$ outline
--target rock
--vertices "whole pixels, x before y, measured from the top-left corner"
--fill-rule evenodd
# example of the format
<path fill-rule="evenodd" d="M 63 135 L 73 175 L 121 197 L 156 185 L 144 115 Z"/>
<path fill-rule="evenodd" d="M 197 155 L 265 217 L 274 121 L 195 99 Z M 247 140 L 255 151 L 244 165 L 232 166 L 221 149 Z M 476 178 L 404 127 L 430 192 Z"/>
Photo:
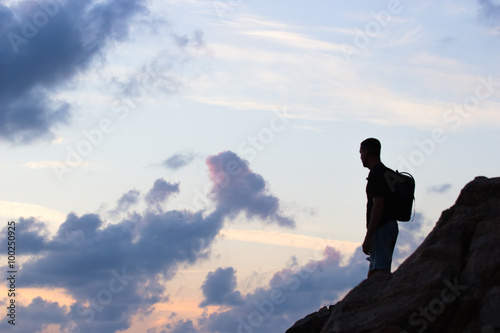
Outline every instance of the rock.
<path fill-rule="evenodd" d="M 407 258 L 393 274 L 377 274 L 363 281 L 334 306 L 326 307 L 298 321 L 286 333 L 362 333 L 366 332 L 389 333 L 439 332 L 496 333 L 500 331 L 500 178 L 477 177 L 465 186 L 454 205 L 443 212 L 435 227 L 411 256 Z"/>
<path fill-rule="evenodd" d="M 302 319 L 296 322 L 291 328 L 286 331 L 286 333 L 304 333 L 306 332 L 311 333 L 318 332 L 324 325 L 327 321 L 330 315 L 331 310 L 334 306 L 333 305 L 328 308 L 326 307 L 321 308 L 319 311 L 308 315 Z"/>

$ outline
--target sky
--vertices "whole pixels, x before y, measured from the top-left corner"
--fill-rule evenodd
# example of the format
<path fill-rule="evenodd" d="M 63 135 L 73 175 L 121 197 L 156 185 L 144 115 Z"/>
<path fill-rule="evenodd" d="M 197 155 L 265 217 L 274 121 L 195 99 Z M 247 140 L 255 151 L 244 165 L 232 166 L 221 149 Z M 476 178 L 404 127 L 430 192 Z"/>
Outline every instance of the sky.
<path fill-rule="evenodd" d="M 454 1 L 341 1 L 179 0 L 43 0 L 31 1 L 5 0 L 0 2 L 0 264 L 3 276 L 8 277 L 8 222 L 16 222 L 15 296 L 10 296 L 7 278 L 0 287 L 0 300 L 6 305 L 16 301 L 16 326 L 9 324 L 7 315 L 0 322 L 1 332 L 127 332 L 163 333 L 220 332 L 283 332 L 297 320 L 339 300 L 366 277 L 368 263 L 360 247 L 365 235 L 366 179 L 368 172 L 359 159 L 359 142 L 373 136 L 382 142 L 382 161 L 390 168 L 410 172 L 416 179 L 415 218 L 402 223 L 393 262 L 393 270 L 421 243 L 444 211 L 454 203 L 461 189 L 476 176 L 497 177 L 500 164 L 497 146 L 500 141 L 500 2 L 492 0 Z"/>

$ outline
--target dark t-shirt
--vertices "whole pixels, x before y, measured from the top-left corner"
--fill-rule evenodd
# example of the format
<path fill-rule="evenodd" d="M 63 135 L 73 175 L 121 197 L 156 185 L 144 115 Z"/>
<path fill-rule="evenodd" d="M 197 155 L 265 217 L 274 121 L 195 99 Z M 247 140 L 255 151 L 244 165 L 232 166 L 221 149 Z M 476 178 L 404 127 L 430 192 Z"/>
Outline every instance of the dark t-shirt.
<path fill-rule="evenodd" d="M 394 206 L 392 192 L 389 185 L 390 178 L 387 177 L 386 171 L 389 170 L 381 161 L 370 170 L 367 180 L 368 180 L 366 188 L 367 200 L 366 222 L 367 228 L 370 222 L 371 213 L 373 206 L 373 197 L 380 196 L 384 197 L 384 205 L 381 220 L 379 226 L 393 220 L 396 220 L 394 212 Z"/>

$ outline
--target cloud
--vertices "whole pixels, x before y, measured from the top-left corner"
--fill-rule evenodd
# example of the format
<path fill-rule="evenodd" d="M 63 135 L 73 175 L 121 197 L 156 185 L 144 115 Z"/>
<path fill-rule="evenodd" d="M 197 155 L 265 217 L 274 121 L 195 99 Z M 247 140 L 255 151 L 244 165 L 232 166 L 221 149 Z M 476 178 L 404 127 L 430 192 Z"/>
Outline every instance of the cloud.
<path fill-rule="evenodd" d="M 190 320 L 182 320 L 178 322 L 177 323 L 169 332 L 172 333 L 198 333 L 198 332 L 194 327 L 193 322 Z"/>
<path fill-rule="evenodd" d="M 222 310 L 200 318 L 198 322 L 201 332 L 244 332 L 248 331 L 259 332 L 283 332 L 290 327 L 297 318 L 301 318 L 306 314 L 317 310 L 321 305 L 332 304 L 344 293 L 366 278 L 367 263 L 364 255 L 359 248 L 348 266 L 341 266 L 341 253 L 333 248 L 327 247 L 322 253 L 318 254 L 318 259 L 310 258 L 301 265 L 294 265 L 276 272 L 266 288 L 259 288 L 255 291 L 244 296 L 241 304 L 233 306 L 228 310 Z"/>
<path fill-rule="evenodd" d="M 113 332 L 130 327 L 130 316 L 147 310 L 152 304 L 168 299 L 161 281 L 168 280 L 175 275 L 178 265 L 182 263 L 193 263 L 200 258 L 207 257 L 213 240 L 222 227 L 224 216 L 216 212 L 204 217 L 200 214 L 188 215 L 173 211 L 162 213 L 154 213 L 150 211 L 141 215 L 137 214 L 116 224 L 103 227 L 103 220 L 97 214 L 88 214 L 80 217 L 70 213 L 54 238 L 48 242 L 41 236 L 28 238 L 44 245 L 35 254 L 41 258 L 30 260 L 23 265 L 19 273 L 24 278 L 18 282 L 18 288 L 63 288 L 74 298 L 75 303 L 71 305 L 69 312 L 59 324 L 65 325 L 75 325 L 83 331 L 102 332 Z M 15 328 L 22 332 L 34 332 L 23 326 L 25 321 L 28 326 L 30 321 L 26 320 Z M 25 244 L 28 234 L 19 234 L 19 244 Z"/>
<path fill-rule="evenodd" d="M 271 222 L 277 222 L 280 226 L 294 227 L 295 223 L 292 219 L 282 216 L 280 212 L 279 202 L 278 198 L 267 193 L 266 184 L 262 176 L 250 170 L 247 161 L 243 160 L 234 153 L 230 151 L 226 151 L 214 156 L 207 158 L 207 163 L 212 181 L 217 185 L 212 193 L 216 199 L 218 204 L 217 208 L 232 214 L 237 213 L 244 209 L 248 218 L 256 217 Z"/>
<path fill-rule="evenodd" d="M 60 226 L 57 235 L 59 239 L 75 239 L 73 240 L 81 239 L 85 240 L 95 238 L 98 232 L 98 228 L 103 224 L 101 219 L 99 215 L 95 214 L 87 214 L 80 218 L 73 213 L 69 213 L 67 217 L 65 222 Z"/>
<path fill-rule="evenodd" d="M 113 0 L 97 1 L 52 0 L 43 2 L 27 1 L 17 2 L 9 7 L 0 3 L 0 35 L 7 37 L 0 39 L 0 124 L 0 137 L 9 141 L 26 143 L 42 137 L 50 137 L 55 126 L 68 123 L 71 115 L 71 107 L 67 102 L 55 100 L 51 94 L 78 74 L 88 69 L 92 61 L 104 53 L 108 46 L 126 39 L 129 32 L 129 25 L 133 17 L 139 14 L 146 14 L 147 10 L 143 0 Z"/>
<path fill-rule="evenodd" d="M 494 26 L 498 26 L 500 23 L 500 4 L 493 2 L 495 1 L 487 0 L 479 0 L 478 2 L 480 6 L 480 15 L 487 20 L 487 23 Z"/>
<path fill-rule="evenodd" d="M 189 152 L 186 152 L 182 153 L 177 153 L 171 156 L 162 162 L 162 165 L 167 168 L 172 170 L 176 170 L 188 165 L 190 163 L 195 159 L 196 155 L 196 154 Z"/>
<path fill-rule="evenodd" d="M 204 307 L 210 305 L 235 305 L 240 304 L 242 300 L 240 292 L 234 290 L 236 287 L 236 283 L 235 270 L 231 267 L 226 268 L 219 268 L 214 272 L 209 272 L 202 286 L 203 295 L 206 298 L 200 303 L 200 307 Z"/>
<path fill-rule="evenodd" d="M 254 243 L 269 244 L 299 248 L 310 249 L 315 250 L 320 246 L 324 247 L 328 245 L 339 250 L 344 254 L 351 255 L 359 245 L 358 243 L 350 241 L 344 241 L 293 234 L 289 233 L 257 230 L 225 229 L 221 231 L 221 236 L 225 239 L 235 240 Z"/>
<path fill-rule="evenodd" d="M 133 189 L 123 194 L 121 198 L 118 200 L 116 208 L 110 212 L 110 214 L 115 215 L 119 214 L 120 213 L 125 212 L 132 206 L 138 203 L 140 194 L 141 193 L 137 190 Z"/>
<path fill-rule="evenodd" d="M 427 189 L 427 193 L 441 193 L 439 194 L 446 193 L 450 188 L 451 190 L 452 185 L 450 184 L 441 184 L 443 185 L 429 186 Z"/>
<path fill-rule="evenodd" d="M 20 212 L 28 216 L 38 217 L 46 221 L 53 222 L 58 225 L 65 220 L 65 214 L 58 211 L 41 206 L 37 205 L 20 202 L 4 201 L 0 201 L 0 216 L 5 217 L 9 219 L 16 219 L 20 216 Z"/>
<path fill-rule="evenodd" d="M 64 328 L 99 333 L 109 333 L 129 328 L 133 315 L 146 316 L 155 304 L 170 299 L 164 282 L 174 277 L 180 265 L 191 265 L 200 259 L 209 257 L 213 241 L 219 235 L 225 220 L 244 210 L 254 209 L 253 205 L 247 206 L 238 201 L 232 208 L 224 196 L 214 196 L 216 208 L 211 214 L 204 211 L 192 212 L 147 209 L 143 212 L 131 214 L 114 224 L 106 224 L 102 216 L 95 214 L 78 215 L 70 213 L 52 238 L 48 237 L 45 224 L 34 218 L 21 218 L 17 224 L 19 249 L 19 258 L 23 260 L 23 265 L 18 268 L 20 278 L 17 288 L 61 288 L 75 300 L 67 309 L 40 299 L 33 300 L 30 306 L 32 310 L 42 311 L 48 307 L 53 307 L 56 314 L 50 321 L 31 322 L 30 317 L 24 317 L 14 329 L 19 333 L 32 333 L 40 329 L 40 325 L 57 324 Z M 209 290 L 226 290 L 224 302 L 235 305 L 238 293 L 235 289 L 231 270 L 218 270 L 206 280 L 206 301 L 212 303 L 216 300 Z M 149 205 L 161 204 L 170 194 L 178 192 L 178 185 L 158 179 L 146 196 Z M 120 198 L 118 206 L 135 202 L 139 194 L 132 189 Z M 239 181 L 231 185 L 231 190 L 238 192 L 237 187 L 250 185 Z M 15 330 L 3 320 L 0 327 L 5 332 Z M 0 243 L 5 245 L 7 233 L 5 227 L 0 235 Z M 233 153 L 227 154 L 241 163 L 248 164 Z M 251 201 L 258 192 L 251 191 L 247 196 Z M 242 176 L 252 174 L 248 170 Z M 224 285 L 223 278 L 229 278 Z M 190 325 L 187 321 L 181 325 Z M 7 267 L 1 267 L 5 272 Z M 213 164 L 206 163 L 212 168 Z M 213 184 L 214 188 L 220 185 Z M 274 200 L 278 199 L 269 195 Z"/>
<path fill-rule="evenodd" d="M 17 327 L 22 326 L 23 332 L 40 332 L 46 325 L 53 324 L 57 324 L 63 321 L 68 309 L 64 306 L 59 306 L 58 302 L 49 302 L 44 300 L 40 297 L 35 297 L 27 307 L 21 304 L 16 304 L 16 312 L 26 318 L 30 318 L 28 322 L 23 322 L 23 319 L 15 318 L 15 326 L 7 322 L 12 318 L 6 317 L 0 324 L 2 331 L 6 330 L 10 327 Z"/>
<path fill-rule="evenodd" d="M 164 42 L 169 45 L 158 52 L 137 70 L 130 74 L 115 76 L 116 72 L 112 74 L 112 79 L 108 84 L 106 89 L 111 91 L 115 97 L 114 103 L 118 106 L 126 106 L 130 108 L 135 108 L 139 99 L 146 94 L 157 92 L 163 95 L 169 95 L 177 92 L 191 80 L 198 76 L 199 72 L 194 72 L 190 68 L 187 72 L 185 66 L 195 55 L 208 54 L 210 53 L 203 39 L 203 33 L 197 29 L 191 36 L 186 35 L 180 36 L 174 33 L 168 34 Z M 107 77 L 102 77 L 103 81 L 108 81 Z M 162 24 L 168 28 L 168 24 L 164 22 Z M 153 26 L 156 24 L 153 18 Z M 160 17 L 159 21 L 164 21 Z M 162 32 L 162 35 L 167 33 Z"/>
<path fill-rule="evenodd" d="M 15 228 L 16 234 L 22 234 L 23 244 L 22 246 L 18 246 L 16 251 L 17 255 L 25 255 L 38 253 L 44 249 L 48 241 L 49 232 L 47 227 L 44 223 L 38 222 L 34 217 L 26 218 L 21 217 L 16 224 Z M 7 248 L 7 238 L 0 238 L 0 248 Z"/>
<path fill-rule="evenodd" d="M 146 203 L 151 206 L 155 206 L 159 209 L 161 205 L 165 203 L 168 198 L 172 195 L 179 192 L 179 183 L 170 183 L 162 179 L 157 179 L 154 184 L 153 188 L 148 192 L 145 198 Z"/>
<path fill-rule="evenodd" d="M 309 36 L 292 32 L 287 31 L 267 30 L 257 30 L 253 31 L 248 31 L 243 33 L 260 38 L 267 39 L 289 46 L 302 49 L 319 51 L 332 52 L 336 52 L 340 53 L 342 50 L 342 46 L 338 44 L 315 39 Z"/>
<path fill-rule="evenodd" d="M 284 332 L 298 319 L 321 308 L 336 303 L 351 289 L 366 278 L 369 264 L 360 246 L 346 264 L 342 264 L 342 257 L 341 252 L 330 246 L 326 246 L 323 251 L 316 251 L 313 256 L 300 263 L 293 256 L 289 266 L 278 271 L 270 278 L 267 285 L 245 295 L 241 295 L 241 301 L 237 304 L 225 307 L 209 314 L 206 313 L 197 319 L 197 327 L 199 332 L 257 332 L 261 333 Z M 407 223 L 399 223 L 400 231 L 393 259 L 393 267 L 397 267 L 404 259 L 410 255 L 423 240 L 421 232 L 423 224 L 423 218 L 422 214 L 416 214 L 414 221 Z M 229 268 L 225 268 L 227 276 L 234 278 L 234 271 Z M 232 286 L 237 284 L 235 280 L 230 281 L 231 288 L 227 288 L 232 294 L 236 291 Z"/>
<path fill-rule="evenodd" d="M 147 316 L 158 302 L 166 302 L 170 297 L 164 283 L 175 276 L 179 267 L 195 263 L 202 258 L 209 258 L 213 242 L 221 233 L 225 220 L 243 212 L 255 217 L 255 204 L 260 196 L 269 196 L 275 200 L 279 200 L 270 194 L 263 194 L 262 177 L 250 171 L 248 163 L 230 151 L 207 158 L 210 177 L 213 181 L 213 197 L 216 209 L 210 213 L 202 211 L 188 213 L 174 210 L 164 211 L 147 209 L 141 213 L 135 212 L 115 224 L 107 224 L 99 214 L 74 215 L 69 213 L 54 236 L 49 239 L 45 224 L 34 218 L 22 218 L 18 221 L 20 256 L 24 262 L 18 273 L 23 277 L 18 283 L 18 288 L 61 288 L 75 300 L 67 307 L 39 298 L 33 299 L 30 305 L 18 309 L 24 313 L 33 313 L 33 317 L 25 316 L 15 328 L 19 333 L 37 332 L 51 323 L 63 327 L 95 332 L 113 332 L 128 329 L 134 316 Z M 346 263 L 340 251 L 330 246 L 314 252 L 313 256 L 300 263 L 294 257 L 287 267 L 277 271 L 266 285 L 244 295 L 237 290 L 237 277 L 234 267 L 218 268 L 208 274 L 200 287 L 204 297 L 200 306 L 221 306 L 214 312 L 206 312 L 198 318 L 186 319 L 154 329 L 160 332 L 221 332 L 251 329 L 262 333 L 284 331 L 298 318 L 337 301 L 349 290 L 365 278 L 368 264 L 359 246 Z M 417 213 L 414 221 L 400 224 L 400 233 L 393 260 L 397 265 L 420 244 L 423 216 Z M 132 190 L 122 195 L 123 202 L 136 201 L 140 194 Z M 43 321 L 35 322 L 36 314 L 51 310 L 52 314 Z M 264 222 L 281 224 L 273 218 L 279 209 L 271 211 Z M 10 332 L 13 328 L 4 321 L 0 325 L 1 331 Z M 156 184 L 171 184 L 159 178 L 149 193 L 155 193 Z M 231 192 L 240 197 L 235 202 L 226 198 Z M 1 232 L 0 245 L 5 244 L 6 229 Z M 222 171 L 232 175 L 228 180 Z M 242 203 L 243 198 L 249 200 L 247 204 Z"/>

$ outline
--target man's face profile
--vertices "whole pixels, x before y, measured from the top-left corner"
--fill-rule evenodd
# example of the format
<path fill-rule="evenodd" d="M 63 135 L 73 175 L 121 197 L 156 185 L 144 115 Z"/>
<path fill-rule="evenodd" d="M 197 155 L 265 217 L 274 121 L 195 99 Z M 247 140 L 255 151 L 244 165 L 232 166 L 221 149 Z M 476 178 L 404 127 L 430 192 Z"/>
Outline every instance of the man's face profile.
<path fill-rule="evenodd" d="M 360 149 L 360 158 L 364 167 L 367 167 L 367 157 L 368 153 L 366 149 L 363 149 L 361 146 Z"/>

